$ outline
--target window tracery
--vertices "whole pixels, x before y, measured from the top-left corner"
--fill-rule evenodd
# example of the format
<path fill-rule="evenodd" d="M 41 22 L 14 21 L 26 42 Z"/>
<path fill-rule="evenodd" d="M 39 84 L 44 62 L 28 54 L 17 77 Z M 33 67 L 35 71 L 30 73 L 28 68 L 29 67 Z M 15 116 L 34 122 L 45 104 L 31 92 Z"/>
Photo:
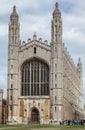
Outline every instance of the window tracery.
<path fill-rule="evenodd" d="M 36 96 L 43 95 L 41 96 L 45 95 L 49 95 L 49 68 L 47 64 L 42 61 L 41 61 L 37 59 L 33 59 L 33 60 L 25 62 L 22 67 L 22 71 L 21 69 L 22 74 L 21 89 L 21 96 Z"/>

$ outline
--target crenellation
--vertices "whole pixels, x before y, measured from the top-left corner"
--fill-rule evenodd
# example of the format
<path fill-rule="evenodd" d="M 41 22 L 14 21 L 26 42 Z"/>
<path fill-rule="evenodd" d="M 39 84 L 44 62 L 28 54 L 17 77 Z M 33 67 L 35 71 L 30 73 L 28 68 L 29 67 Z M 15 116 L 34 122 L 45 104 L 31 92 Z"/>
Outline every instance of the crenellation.
<path fill-rule="evenodd" d="M 39 38 L 39 41 L 42 42 L 42 38 Z"/>
<path fill-rule="evenodd" d="M 48 45 L 48 41 L 46 40 L 43 42 L 47 45 Z"/>
<path fill-rule="evenodd" d="M 72 58 L 71 59 L 71 54 L 70 56 L 69 52 L 65 46 L 65 44 L 63 44 L 63 50 L 65 54 L 68 59 L 68 60 L 74 69 L 77 74 L 77 68 Z"/>
<path fill-rule="evenodd" d="M 37 40 L 37 36 L 35 31 L 34 33 L 33 38 L 33 40 Z"/>
<path fill-rule="evenodd" d="M 31 42 L 31 38 L 28 38 L 27 43 L 30 43 Z"/>
<path fill-rule="evenodd" d="M 46 48 L 49 52 L 50 48 L 50 43 L 49 45 L 47 40 L 46 39 L 43 43 L 41 40 L 33 40 L 29 39 L 29 42 L 26 43 L 24 40 L 21 45 L 20 47 L 19 45 L 19 50 L 24 50 L 25 48 L 29 48 L 29 47 L 34 45 L 35 43 L 37 46 L 41 46 L 42 48 Z"/>
<path fill-rule="evenodd" d="M 24 41 L 22 41 L 22 45 L 25 45 L 27 43 Z"/>

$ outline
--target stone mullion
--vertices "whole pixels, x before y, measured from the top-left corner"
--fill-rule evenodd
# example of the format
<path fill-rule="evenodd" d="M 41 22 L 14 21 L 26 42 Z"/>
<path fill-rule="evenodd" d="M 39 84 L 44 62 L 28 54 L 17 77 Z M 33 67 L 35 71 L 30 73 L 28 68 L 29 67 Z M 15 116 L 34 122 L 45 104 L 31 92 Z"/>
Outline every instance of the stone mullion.
<path fill-rule="evenodd" d="M 41 62 L 39 62 L 39 95 L 41 95 Z"/>
<path fill-rule="evenodd" d="M 26 96 L 28 96 L 28 66 L 27 68 L 26 71 L 27 69 L 26 74 L 27 77 L 26 82 Z"/>
<path fill-rule="evenodd" d="M 42 96 L 44 93 L 44 65 L 42 65 Z"/>
<path fill-rule="evenodd" d="M 25 87 L 24 92 L 26 97 L 26 80 L 27 82 L 26 78 L 27 74 L 26 76 L 26 66 L 25 69 Z"/>
<path fill-rule="evenodd" d="M 45 86 L 44 75 L 44 71 L 45 67 L 44 69 L 45 66 L 43 64 L 43 95 L 45 95 Z"/>
<path fill-rule="evenodd" d="M 46 95 L 48 95 L 48 87 L 47 78 L 46 77 L 48 76 L 47 73 L 47 67 L 45 70 L 45 74 L 47 75 L 45 75 L 46 81 L 45 79 L 46 91 Z"/>
<path fill-rule="evenodd" d="M 38 76 L 37 78 L 38 72 L 37 74 L 38 70 L 38 64 L 36 63 L 36 95 L 38 95 L 37 92 L 38 87 L 37 86 L 38 85 L 37 83 L 38 79 L 37 81 Z"/>
<path fill-rule="evenodd" d="M 43 76 L 44 86 L 44 95 L 46 95 L 46 90 L 45 92 L 46 88 L 45 90 L 46 86 L 46 83 L 44 79 L 45 79 L 45 63 L 44 65 L 43 71 L 44 73 L 43 74 L 44 78 Z"/>
<path fill-rule="evenodd" d="M 31 95 L 31 61 L 30 64 L 30 87 L 29 85 L 30 89 L 30 97 Z"/>
<path fill-rule="evenodd" d="M 34 61 L 33 63 L 33 84 L 32 82 L 33 86 L 33 96 L 34 94 L 34 68 L 35 70 L 34 65 Z"/>
<path fill-rule="evenodd" d="M 38 96 L 39 94 L 39 61 L 38 63 L 38 76 L 37 74 L 38 78 L 38 85 L 37 83 L 38 89 Z"/>
<path fill-rule="evenodd" d="M 25 93 L 25 77 L 26 79 L 25 74 L 25 67 L 24 70 L 24 79 L 23 90 L 23 96 Z"/>

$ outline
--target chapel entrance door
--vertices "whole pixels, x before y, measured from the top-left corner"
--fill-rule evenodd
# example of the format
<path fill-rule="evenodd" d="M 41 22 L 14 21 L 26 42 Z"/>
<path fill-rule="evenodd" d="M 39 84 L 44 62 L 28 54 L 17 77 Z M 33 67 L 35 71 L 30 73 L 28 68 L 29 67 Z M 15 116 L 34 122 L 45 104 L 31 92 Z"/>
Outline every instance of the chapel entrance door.
<path fill-rule="evenodd" d="M 35 108 L 33 108 L 31 114 L 31 123 L 36 124 L 40 123 L 39 122 L 39 111 Z"/>

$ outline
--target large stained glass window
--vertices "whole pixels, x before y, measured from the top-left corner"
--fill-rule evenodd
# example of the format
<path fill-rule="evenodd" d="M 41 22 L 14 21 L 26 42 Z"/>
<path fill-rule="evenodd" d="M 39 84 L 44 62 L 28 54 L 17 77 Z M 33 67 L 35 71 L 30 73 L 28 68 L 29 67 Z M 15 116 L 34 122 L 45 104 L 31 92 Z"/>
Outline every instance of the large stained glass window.
<path fill-rule="evenodd" d="M 32 60 L 25 62 L 22 66 L 21 73 L 22 71 L 21 76 L 22 76 L 21 81 L 21 96 L 36 96 L 43 95 L 41 96 L 49 95 L 49 68 L 47 64 L 40 60 L 36 59 L 32 59 Z"/>

